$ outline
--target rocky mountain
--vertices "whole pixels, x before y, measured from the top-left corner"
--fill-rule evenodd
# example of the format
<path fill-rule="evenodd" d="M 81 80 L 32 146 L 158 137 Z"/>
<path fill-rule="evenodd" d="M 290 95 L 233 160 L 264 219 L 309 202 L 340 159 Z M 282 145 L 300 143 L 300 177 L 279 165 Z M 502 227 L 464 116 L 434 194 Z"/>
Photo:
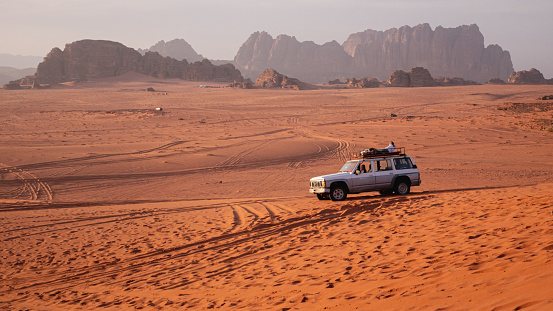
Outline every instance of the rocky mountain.
<path fill-rule="evenodd" d="M 28 75 L 32 75 L 36 72 L 36 68 L 17 69 L 17 68 L 10 67 L 0 66 L 0 85 L 6 84 L 10 81 L 16 80 L 24 77 Z"/>
<path fill-rule="evenodd" d="M 138 49 L 137 51 L 143 55 L 147 52 L 155 52 L 159 53 L 162 57 L 169 57 L 181 61 L 185 59 L 189 62 L 201 61 L 205 58 L 201 55 L 196 53 L 192 46 L 183 39 L 176 39 L 166 42 L 163 39 L 148 49 Z"/>
<path fill-rule="evenodd" d="M 454 28 L 445 28 L 438 26 L 434 31 L 427 23 L 413 27 L 405 26 L 384 31 L 368 30 L 353 34 L 341 45 L 334 41 L 321 45 L 309 41 L 300 43 L 293 37 L 281 35 L 274 39 L 265 32 L 257 32 L 251 35 L 241 47 L 235 57 L 235 66 L 247 77 L 255 76 L 267 68 L 274 68 L 286 74 L 295 76 L 307 82 L 318 83 L 338 78 L 369 76 L 384 80 L 395 70 L 408 70 L 415 67 L 424 67 L 436 76 L 450 76 L 483 82 L 496 77 L 506 80 L 513 71 L 510 54 L 497 45 L 484 46 L 484 38 L 477 25 L 461 26 Z"/>
<path fill-rule="evenodd" d="M 242 73 L 246 77 L 253 79 L 266 69 L 273 68 L 290 76 L 293 76 L 301 80 L 310 82 L 319 83 L 337 78 L 343 79 L 351 75 L 349 69 L 351 65 L 351 57 L 347 54 L 339 43 L 335 41 L 330 42 L 323 45 L 318 45 L 311 41 L 303 42 L 299 42 L 296 38 L 285 35 L 281 35 L 274 39 L 267 32 L 256 32 L 250 36 L 248 40 L 242 45 L 234 59 L 234 64 Z"/>
<path fill-rule="evenodd" d="M 383 32 L 371 30 L 351 35 L 343 45 L 345 50 L 354 59 L 353 63 L 355 68 L 362 68 L 379 77 L 384 76 L 395 70 L 406 70 L 413 67 L 423 67 L 427 69 L 434 75 L 460 77 L 481 82 L 487 81 L 491 78 L 497 77 L 505 79 L 513 72 L 513 68 L 509 53 L 497 45 L 484 46 L 484 38 L 477 25 L 461 26 L 454 28 L 445 28 L 438 26 L 434 31 L 427 23 L 412 27 L 404 26 L 398 29 L 393 28 Z"/>
<path fill-rule="evenodd" d="M 120 75 L 132 71 L 160 78 L 179 78 L 194 81 L 242 81 L 243 79 L 239 71 L 231 64 L 216 66 L 205 59 L 200 62 L 189 63 L 186 59 L 181 61 L 168 57 L 164 57 L 156 52 L 147 52 L 143 55 L 133 49 L 116 42 L 100 40 L 82 40 L 66 45 L 64 50 L 55 47 L 45 58 L 43 62 L 39 64 L 34 77 L 39 84 L 52 84 L 70 81 L 83 81 Z"/>

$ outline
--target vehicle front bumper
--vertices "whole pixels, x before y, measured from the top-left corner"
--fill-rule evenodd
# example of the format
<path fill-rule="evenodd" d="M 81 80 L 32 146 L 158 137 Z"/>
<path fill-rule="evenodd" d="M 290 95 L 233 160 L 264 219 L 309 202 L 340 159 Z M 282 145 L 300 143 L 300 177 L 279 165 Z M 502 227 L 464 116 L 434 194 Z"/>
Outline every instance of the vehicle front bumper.
<path fill-rule="evenodd" d="M 310 188 L 309 191 L 310 193 L 319 194 L 326 193 L 330 193 L 330 188 Z"/>

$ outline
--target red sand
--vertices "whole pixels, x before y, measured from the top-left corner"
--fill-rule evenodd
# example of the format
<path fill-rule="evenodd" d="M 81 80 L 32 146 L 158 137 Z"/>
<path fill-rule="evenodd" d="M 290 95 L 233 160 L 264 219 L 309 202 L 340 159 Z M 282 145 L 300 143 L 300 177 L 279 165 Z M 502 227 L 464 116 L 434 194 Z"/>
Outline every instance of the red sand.
<path fill-rule="evenodd" d="M 485 86 L 295 91 L 283 90 L 241 90 L 225 88 L 199 88 L 200 83 L 130 75 L 46 90 L 0 91 L 0 199 L 1 239 L 0 246 L 0 308 L 9 310 L 112 309 L 143 309 L 346 310 L 548 310 L 553 304 L 553 247 L 552 162 L 553 102 L 536 99 L 553 93 L 553 86 Z M 390 139 L 405 147 L 420 167 L 423 184 L 407 196 L 351 195 L 346 202 L 319 201 L 308 193 L 308 178 L 336 171 L 352 153 L 364 148 L 386 146 Z M 149 86 L 160 92 L 145 92 Z"/>

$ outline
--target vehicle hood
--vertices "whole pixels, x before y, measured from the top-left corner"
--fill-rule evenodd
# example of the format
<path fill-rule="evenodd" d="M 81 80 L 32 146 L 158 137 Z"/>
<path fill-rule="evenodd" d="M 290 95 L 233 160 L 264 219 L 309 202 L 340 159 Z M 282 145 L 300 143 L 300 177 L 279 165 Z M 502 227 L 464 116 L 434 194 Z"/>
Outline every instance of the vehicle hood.
<path fill-rule="evenodd" d="M 314 177 L 311 179 L 315 179 L 319 180 L 321 179 L 328 180 L 332 180 L 346 178 L 351 174 L 347 172 L 340 172 L 342 173 L 338 173 L 325 175 Z"/>

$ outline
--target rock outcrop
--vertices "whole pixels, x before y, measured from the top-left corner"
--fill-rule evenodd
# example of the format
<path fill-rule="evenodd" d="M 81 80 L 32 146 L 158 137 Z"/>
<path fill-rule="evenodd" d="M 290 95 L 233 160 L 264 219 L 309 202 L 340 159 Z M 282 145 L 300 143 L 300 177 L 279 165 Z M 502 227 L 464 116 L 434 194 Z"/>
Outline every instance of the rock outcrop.
<path fill-rule="evenodd" d="M 407 87 L 411 86 L 409 73 L 406 72 L 402 70 L 395 70 L 390 76 L 387 81 L 389 86 L 396 87 Z"/>
<path fill-rule="evenodd" d="M 244 89 L 251 89 L 253 88 L 253 84 L 251 80 L 249 79 L 247 79 L 241 82 L 239 81 L 234 81 L 228 85 L 230 87 Z"/>
<path fill-rule="evenodd" d="M 259 76 L 254 85 L 257 87 L 268 88 L 280 88 L 293 89 L 300 90 L 309 88 L 306 84 L 297 79 L 288 77 L 288 76 L 279 73 L 273 69 L 267 69 Z"/>
<path fill-rule="evenodd" d="M 432 77 L 428 69 L 426 69 L 422 67 L 413 67 L 415 68 L 411 68 L 409 72 L 410 84 L 411 87 L 427 87 L 436 86 L 437 84 Z"/>
<path fill-rule="evenodd" d="M 388 86 L 397 87 L 425 87 L 438 86 L 439 84 L 432 77 L 429 71 L 422 67 L 415 67 L 410 69 L 408 73 L 402 70 L 397 70 L 392 73 L 388 79 Z"/>
<path fill-rule="evenodd" d="M 497 45 L 484 46 L 484 38 L 477 25 L 461 26 L 454 28 L 444 28 L 439 26 L 433 31 L 427 23 L 413 27 L 405 26 L 384 31 L 367 30 L 359 33 L 353 34 L 341 45 L 334 41 L 320 45 L 310 42 L 299 42 L 293 37 L 281 35 L 274 39 L 265 32 L 256 32 L 242 45 L 235 58 L 235 66 L 247 77 L 256 76 L 266 68 L 272 68 L 311 83 L 321 83 L 338 78 L 371 76 L 384 81 L 392 71 L 401 70 L 405 71 L 414 67 L 424 67 L 435 75 L 457 77 L 482 83 L 494 78 L 507 79 L 513 70 L 510 54 Z"/>
<path fill-rule="evenodd" d="M 524 71 L 513 72 L 510 76 L 507 83 L 512 84 L 553 84 L 551 81 L 552 79 L 545 79 L 542 73 L 538 70 L 532 67 L 529 71 L 523 70 Z"/>
<path fill-rule="evenodd" d="M 368 78 L 364 77 L 366 78 L 358 79 L 354 78 L 346 79 L 346 83 L 349 87 L 362 88 L 376 88 L 380 87 L 380 82 L 375 78 Z"/>
<path fill-rule="evenodd" d="M 450 78 L 448 77 L 439 77 L 434 79 L 437 85 L 442 86 L 457 86 L 474 85 L 478 85 L 482 84 L 475 81 L 469 80 L 465 80 L 461 78 L 457 77 Z"/>
<path fill-rule="evenodd" d="M 196 52 L 191 45 L 187 43 L 184 39 L 176 39 L 166 42 L 162 40 L 148 49 L 137 49 L 138 52 L 144 55 L 148 52 L 155 52 L 159 53 L 162 57 L 169 57 L 181 61 L 185 59 L 190 63 L 198 61 L 202 61 L 204 57 Z"/>
<path fill-rule="evenodd" d="M 493 78 L 489 80 L 486 84 L 499 85 L 504 85 L 507 83 L 503 80 L 498 78 Z"/>
<path fill-rule="evenodd" d="M 63 51 L 55 47 L 38 66 L 35 78 L 38 83 L 45 84 L 53 84 L 71 81 L 84 81 L 121 75 L 127 72 L 132 71 L 159 78 L 177 78 L 194 81 L 242 81 L 243 79 L 239 71 L 231 64 L 216 66 L 206 59 L 199 62 L 190 63 L 185 60 L 180 61 L 169 57 L 164 57 L 156 52 L 147 52 L 143 55 L 133 49 L 116 42 L 99 40 L 82 40 L 66 45 Z"/>

